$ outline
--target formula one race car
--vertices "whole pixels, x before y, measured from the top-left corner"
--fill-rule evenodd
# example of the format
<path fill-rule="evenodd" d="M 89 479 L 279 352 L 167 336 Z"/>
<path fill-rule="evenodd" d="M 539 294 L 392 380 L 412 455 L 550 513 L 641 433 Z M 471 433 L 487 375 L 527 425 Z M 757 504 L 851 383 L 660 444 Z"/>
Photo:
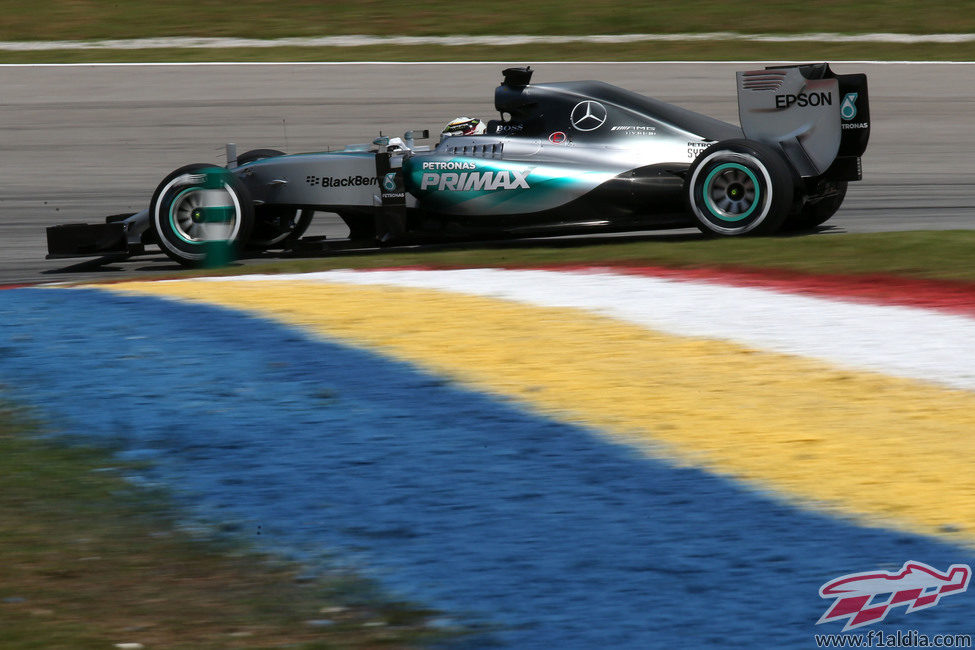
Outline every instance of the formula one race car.
<path fill-rule="evenodd" d="M 274 150 L 254 150 L 237 156 L 234 145 L 227 145 L 227 165 L 195 164 L 176 169 L 160 182 L 144 212 L 107 217 L 105 224 L 72 224 L 48 228 L 49 257 L 125 256 L 144 252 L 151 243 L 187 267 L 206 262 L 217 246 L 236 251 L 296 248 L 316 210 L 337 213 L 350 229 L 349 239 L 358 244 L 381 245 L 456 237 L 517 236 L 698 226 L 705 233 L 724 237 L 817 227 L 835 213 L 845 197 L 848 182 L 861 179 L 860 159 L 868 142 L 870 125 L 866 75 L 838 75 L 826 63 L 775 67 L 736 74 L 741 128 L 598 81 L 531 84 L 531 68 L 508 68 L 494 98 L 502 119 L 489 121 L 484 134 L 444 136 L 435 147 L 415 145 L 416 137 L 430 137 L 425 130 L 330 152 L 288 155 Z"/>

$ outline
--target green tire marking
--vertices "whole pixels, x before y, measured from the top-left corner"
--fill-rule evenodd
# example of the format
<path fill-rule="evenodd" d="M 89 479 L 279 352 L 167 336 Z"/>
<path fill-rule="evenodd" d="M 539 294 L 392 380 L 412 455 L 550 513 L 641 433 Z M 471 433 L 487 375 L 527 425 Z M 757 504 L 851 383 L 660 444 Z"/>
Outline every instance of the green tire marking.
<path fill-rule="evenodd" d="M 199 212 L 199 219 L 196 219 L 197 223 L 228 223 L 232 222 L 235 211 L 234 206 L 213 206 L 197 208 L 196 211 Z"/>

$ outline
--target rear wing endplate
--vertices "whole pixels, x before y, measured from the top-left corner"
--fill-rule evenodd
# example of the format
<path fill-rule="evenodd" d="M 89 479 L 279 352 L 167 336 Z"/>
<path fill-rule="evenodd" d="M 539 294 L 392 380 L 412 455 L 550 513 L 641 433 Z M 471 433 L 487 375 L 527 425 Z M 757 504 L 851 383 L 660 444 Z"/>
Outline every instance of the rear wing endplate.
<path fill-rule="evenodd" d="M 822 176 L 838 159 L 858 159 L 865 150 L 869 139 L 870 121 L 866 74 L 836 75 L 826 63 L 791 66 L 771 66 L 764 69 L 736 73 L 740 124 L 747 138 L 780 147 L 802 177 Z"/>

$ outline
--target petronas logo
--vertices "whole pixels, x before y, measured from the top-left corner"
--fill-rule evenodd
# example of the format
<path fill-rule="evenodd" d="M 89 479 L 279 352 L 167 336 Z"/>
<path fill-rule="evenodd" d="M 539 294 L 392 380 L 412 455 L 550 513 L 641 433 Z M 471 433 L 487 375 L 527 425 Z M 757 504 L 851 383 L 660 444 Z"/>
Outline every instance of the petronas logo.
<path fill-rule="evenodd" d="M 857 114 L 856 101 L 858 97 L 858 93 L 847 93 L 845 96 L 841 105 L 840 113 L 842 118 L 847 121 L 854 119 Z"/>

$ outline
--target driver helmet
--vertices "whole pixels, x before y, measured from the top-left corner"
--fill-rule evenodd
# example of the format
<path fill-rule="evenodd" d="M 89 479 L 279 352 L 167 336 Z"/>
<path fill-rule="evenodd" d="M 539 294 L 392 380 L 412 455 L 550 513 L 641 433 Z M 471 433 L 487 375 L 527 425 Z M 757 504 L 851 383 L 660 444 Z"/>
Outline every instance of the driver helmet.
<path fill-rule="evenodd" d="M 442 136 L 463 135 L 476 135 L 486 133 L 486 123 L 477 118 L 459 117 L 447 123 L 442 132 Z"/>

